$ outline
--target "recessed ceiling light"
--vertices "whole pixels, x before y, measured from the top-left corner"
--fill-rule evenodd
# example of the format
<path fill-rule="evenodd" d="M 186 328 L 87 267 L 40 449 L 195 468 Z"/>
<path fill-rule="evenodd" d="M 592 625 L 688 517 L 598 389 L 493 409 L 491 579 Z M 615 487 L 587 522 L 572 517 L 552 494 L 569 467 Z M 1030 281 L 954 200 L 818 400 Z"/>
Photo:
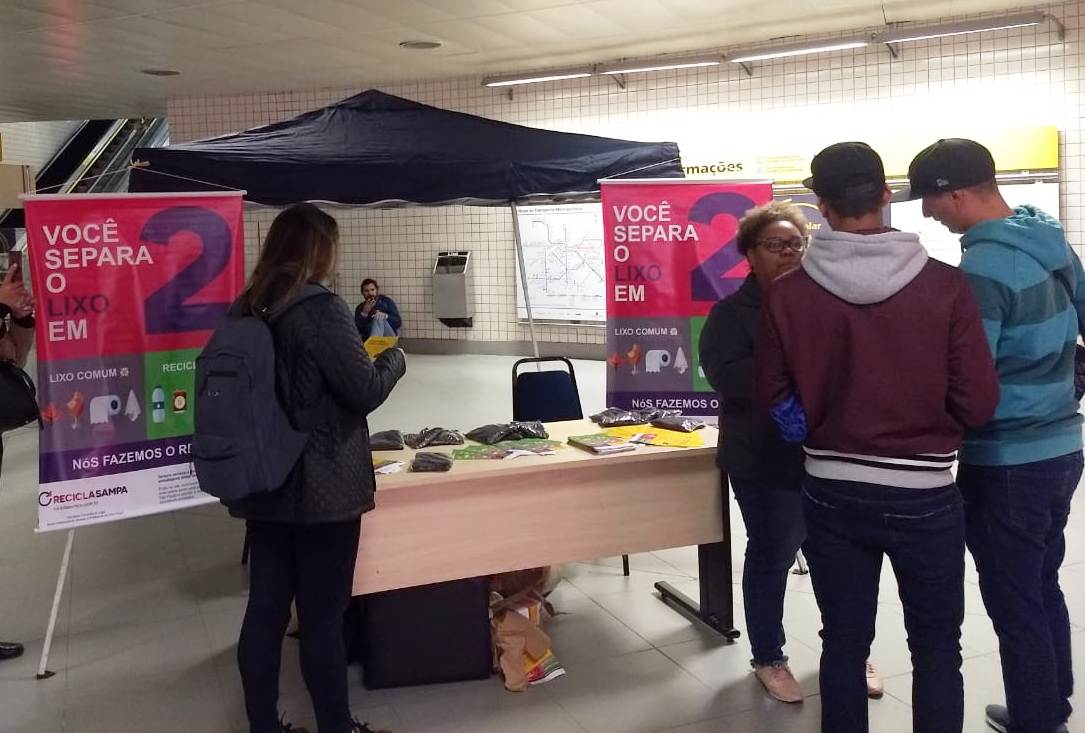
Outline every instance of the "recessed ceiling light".
<path fill-rule="evenodd" d="M 405 40 L 398 43 L 398 45 L 402 48 L 413 50 L 431 50 L 439 48 L 443 45 L 442 42 L 433 40 Z"/>
<path fill-rule="evenodd" d="M 141 70 L 141 73 L 151 76 L 162 77 L 180 76 L 181 72 L 173 69 L 155 68 L 146 68 Z"/>

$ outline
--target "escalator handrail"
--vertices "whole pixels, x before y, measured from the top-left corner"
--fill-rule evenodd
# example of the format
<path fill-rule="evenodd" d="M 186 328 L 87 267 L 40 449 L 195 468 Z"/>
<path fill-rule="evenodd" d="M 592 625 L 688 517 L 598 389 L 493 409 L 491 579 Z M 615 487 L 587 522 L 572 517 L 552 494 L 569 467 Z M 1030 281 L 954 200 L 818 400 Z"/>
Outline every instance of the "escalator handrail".
<path fill-rule="evenodd" d="M 126 118 L 116 120 L 95 147 L 88 153 L 72 175 L 55 193 L 70 193 L 94 164 L 105 150 L 128 124 L 130 120 Z"/>
<path fill-rule="evenodd" d="M 135 150 L 150 147 L 160 147 L 168 143 L 169 134 L 168 121 L 164 118 L 145 118 L 145 122 L 134 142 L 130 141 L 119 150 L 114 160 L 130 161 Z M 127 191 L 131 171 L 129 165 L 124 165 L 116 168 L 112 175 L 106 175 L 98 179 L 91 187 L 91 191 L 98 190 L 112 192 Z"/>
<path fill-rule="evenodd" d="M 147 147 L 147 143 L 159 139 L 168 126 L 164 118 L 142 118 L 115 152 L 105 166 L 99 166 L 103 173 L 85 189 L 89 193 L 117 191 L 121 188 L 114 184 L 119 181 L 126 181 L 129 173 L 127 164 L 136 148 Z"/>
<path fill-rule="evenodd" d="M 109 158 L 104 157 L 107 151 L 103 151 L 103 155 L 95 162 L 95 167 L 99 172 L 95 176 L 84 179 L 88 184 L 82 191 L 88 193 L 93 193 L 102 186 L 105 181 L 114 179 L 119 174 L 124 172 L 126 164 L 117 169 L 118 161 L 126 161 L 130 158 L 131 150 L 141 136 L 146 125 L 144 120 L 128 120 L 128 129 L 124 131 L 115 138 L 113 143 L 115 147 Z"/>

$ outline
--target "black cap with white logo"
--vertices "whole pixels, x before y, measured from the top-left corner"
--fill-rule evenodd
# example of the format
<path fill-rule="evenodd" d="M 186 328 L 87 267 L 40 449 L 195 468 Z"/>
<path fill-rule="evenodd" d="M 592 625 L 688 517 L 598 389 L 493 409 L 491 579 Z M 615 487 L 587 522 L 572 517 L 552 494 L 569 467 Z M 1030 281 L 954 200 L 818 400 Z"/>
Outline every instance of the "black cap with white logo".
<path fill-rule="evenodd" d="M 842 201 L 871 195 L 884 188 L 886 183 L 883 163 L 879 155 L 865 142 L 843 142 L 829 146 L 816 155 L 811 164 L 812 176 L 803 181 L 803 185 L 813 190 L 818 196 L 831 201 Z"/>
<path fill-rule="evenodd" d="M 973 186 L 996 179 L 996 166 L 992 155 L 986 147 L 972 140 L 956 138 L 940 140 L 920 152 L 910 164 L 908 173 L 910 188 L 895 195 L 894 201 L 914 200 L 930 195 L 935 195 Z"/>

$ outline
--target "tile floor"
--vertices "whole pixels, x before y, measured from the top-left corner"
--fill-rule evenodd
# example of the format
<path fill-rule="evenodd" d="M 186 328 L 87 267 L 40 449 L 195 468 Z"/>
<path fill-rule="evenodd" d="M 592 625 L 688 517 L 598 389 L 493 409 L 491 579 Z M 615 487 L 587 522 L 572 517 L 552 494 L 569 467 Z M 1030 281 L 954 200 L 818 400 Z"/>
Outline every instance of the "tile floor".
<path fill-rule="evenodd" d="M 65 534 L 35 534 L 36 437 L 31 430 L 8 435 L 0 494 L 0 637 L 25 640 L 29 652 L 22 659 L 0 664 L 0 731 L 7 733 L 184 733 L 229 733 L 246 730 L 239 680 L 234 664 L 235 642 L 245 603 L 245 573 L 238 563 L 243 527 L 214 506 L 78 530 L 50 664 L 57 677 L 40 683 L 34 679 Z M 818 730 L 817 666 L 819 617 L 808 577 L 791 576 L 786 607 L 787 651 L 808 698 L 802 706 L 784 706 L 766 699 L 749 673 L 746 640 L 731 645 L 664 606 L 652 591 L 654 582 L 665 579 L 696 596 L 697 555 L 693 548 L 678 548 L 633 556 L 631 577 L 623 578 L 618 557 L 570 564 L 553 600 L 563 614 L 549 623 L 557 654 L 569 673 L 553 683 L 518 695 L 503 691 L 499 680 L 376 692 L 363 690 L 353 670 L 352 702 L 358 717 L 400 733 L 808 733 Z M 510 411 L 508 357 L 412 357 L 408 379 L 372 418 L 374 428 L 419 428 L 457 414 L 462 428 L 506 418 Z M 888 676 L 886 698 L 870 704 L 872 732 L 909 732 L 910 665 L 893 577 L 885 573 L 874 658 Z M 982 705 L 1003 700 L 996 643 L 970 570 L 964 644 L 968 733 L 983 732 Z M 1063 579 L 1070 606 L 1079 665 L 1085 664 L 1085 512 L 1080 501 L 1067 534 L 1069 545 Z M 311 715 L 298 668 L 295 642 L 287 641 L 282 674 L 282 707 L 297 724 L 311 724 Z M 602 408 L 604 371 L 601 362 L 576 363 L 586 411 Z M 732 575 L 741 622 L 740 561 L 744 532 L 736 510 L 732 511 L 736 564 Z M 1085 721 L 1072 721 L 1071 730 L 1085 730 Z"/>

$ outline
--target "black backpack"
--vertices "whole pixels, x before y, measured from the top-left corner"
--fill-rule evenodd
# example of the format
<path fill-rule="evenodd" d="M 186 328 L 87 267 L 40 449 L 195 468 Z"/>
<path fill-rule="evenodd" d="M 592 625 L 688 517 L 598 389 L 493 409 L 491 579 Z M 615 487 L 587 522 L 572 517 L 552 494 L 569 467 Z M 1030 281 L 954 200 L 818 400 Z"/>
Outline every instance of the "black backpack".
<path fill-rule="evenodd" d="M 236 306 L 216 330 L 196 361 L 193 448 L 194 463 L 201 490 L 228 502 L 275 491 L 282 487 L 302 454 L 309 434 L 295 430 L 280 403 L 276 389 L 276 360 L 271 325 L 300 303 L 313 297 L 331 293 L 323 287 L 309 284 L 295 300 L 267 315 L 238 314 Z"/>

